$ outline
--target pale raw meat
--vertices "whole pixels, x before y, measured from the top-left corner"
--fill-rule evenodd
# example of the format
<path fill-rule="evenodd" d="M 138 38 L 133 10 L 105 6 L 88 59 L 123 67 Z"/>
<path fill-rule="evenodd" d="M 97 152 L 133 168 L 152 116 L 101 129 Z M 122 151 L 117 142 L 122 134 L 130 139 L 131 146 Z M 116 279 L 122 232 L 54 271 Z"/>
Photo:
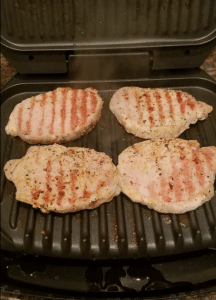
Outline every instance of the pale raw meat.
<path fill-rule="evenodd" d="M 111 158 L 104 153 L 96 151 L 92 149 L 73 147 L 69 148 L 55 144 L 47 146 L 34 146 L 30 147 L 25 156 L 21 159 L 11 160 L 7 162 L 4 168 L 6 176 L 9 180 L 13 181 L 17 189 L 16 196 L 17 200 L 30 204 L 35 208 L 39 208 L 44 212 L 54 211 L 59 213 L 74 212 L 81 210 L 94 208 L 105 202 L 111 201 L 113 197 L 120 193 L 116 166 L 112 162 Z"/>
<path fill-rule="evenodd" d="M 110 109 L 116 117 L 121 125 L 126 129 L 126 131 L 144 139 L 165 138 L 173 138 L 177 137 L 188 128 L 192 124 L 196 123 L 197 121 L 206 119 L 213 108 L 205 103 L 200 101 L 196 101 L 196 99 L 187 93 L 181 91 L 161 89 L 154 89 L 134 87 L 123 87 L 114 94 L 110 102 Z"/>
<path fill-rule="evenodd" d="M 97 91 L 91 87 L 84 90 L 66 87 L 64 88 L 58 88 L 55 90 L 29 98 L 16 105 L 9 118 L 9 121 L 6 127 L 6 133 L 13 136 L 20 136 L 21 139 L 30 144 L 35 144 L 39 143 L 44 144 L 49 144 L 62 142 L 76 139 L 92 130 L 100 118 L 103 102 Z"/>
<path fill-rule="evenodd" d="M 157 139 L 141 142 L 129 147 L 122 152 L 119 156 L 118 168 L 119 176 L 119 181 L 122 192 L 126 194 L 132 201 L 141 203 L 161 213 L 174 213 L 178 214 L 193 210 L 212 198 L 214 194 L 214 183 L 216 171 L 216 146 L 199 148 L 199 143 L 196 141 L 190 141 L 179 139 Z"/>

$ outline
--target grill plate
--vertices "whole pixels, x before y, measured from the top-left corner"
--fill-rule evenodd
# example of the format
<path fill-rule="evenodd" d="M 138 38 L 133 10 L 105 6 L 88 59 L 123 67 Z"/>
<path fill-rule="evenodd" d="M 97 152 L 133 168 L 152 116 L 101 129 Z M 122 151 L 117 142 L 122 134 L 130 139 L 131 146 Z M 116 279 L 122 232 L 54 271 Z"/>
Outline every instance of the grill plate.
<path fill-rule="evenodd" d="M 56 213 L 44 214 L 28 205 L 15 200 L 15 185 L 6 179 L 2 170 L 1 225 L 4 248 L 18 252 L 56 257 L 90 259 L 132 258 L 166 256 L 209 248 L 216 248 L 216 196 L 197 210 L 180 215 L 160 214 L 141 205 L 133 203 L 127 196 L 121 194 L 112 201 L 93 210 L 61 215 Z M 15 79 L 14 84 L 4 91 L 2 95 L 2 117 L 1 156 L 2 168 L 9 159 L 15 159 L 23 157 L 30 146 L 18 138 L 7 136 L 4 130 L 11 112 L 16 104 L 28 97 L 54 89 L 60 86 L 69 86 L 75 88 L 95 87 L 105 101 L 101 119 L 94 129 L 87 135 L 75 141 L 65 143 L 66 146 L 88 147 L 103 152 L 112 157 L 114 164 L 117 164 L 118 156 L 126 147 L 143 140 L 126 132 L 109 110 L 109 101 L 116 89 L 128 85 L 134 85 L 142 87 L 158 87 L 179 89 L 190 93 L 197 99 L 212 105 L 214 109 L 208 119 L 193 125 L 179 137 L 187 139 L 196 139 L 203 146 L 216 146 L 216 83 L 201 72 L 185 76 L 181 73 L 163 74 L 159 80 L 156 75 L 151 78 L 130 82 L 75 82 L 54 77 L 50 79 L 35 77 L 27 83 L 23 80 Z"/>

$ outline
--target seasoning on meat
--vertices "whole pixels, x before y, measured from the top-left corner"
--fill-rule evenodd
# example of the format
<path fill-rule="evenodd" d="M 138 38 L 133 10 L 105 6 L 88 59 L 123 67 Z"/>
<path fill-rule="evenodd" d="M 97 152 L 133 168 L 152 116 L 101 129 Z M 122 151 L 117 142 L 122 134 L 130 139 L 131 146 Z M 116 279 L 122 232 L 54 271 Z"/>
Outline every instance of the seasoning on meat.
<path fill-rule="evenodd" d="M 110 109 L 116 117 L 121 125 L 125 128 L 127 132 L 132 133 L 137 136 L 145 139 L 164 138 L 173 138 L 177 137 L 188 128 L 192 124 L 196 123 L 197 121 L 206 119 L 213 108 L 205 103 L 200 101 L 196 101 L 194 97 L 185 92 L 165 89 L 154 89 L 134 87 L 123 87 L 114 94 L 110 102 Z"/>
<path fill-rule="evenodd" d="M 96 151 L 92 149 L 73 147 L 68 148 L 61 145 L 54 144 L 47 146 L 33 146 L 29 148 L 25 156 L 20 159 L 11 160 L 7 162 L 4 168 L 6 176 L 9 180 L 13 181 L 17 189 L 16 196 L 17 200 L 30 204 L 35 208 L 39 208 L 44 212 L 54 211 L 59 213 L 74 212 L 85 209 L 92 209 L 102 204 L 102 203 L 111 201 L 113 197 L 120 193 L 118 182 L 117 168 L 112 162 L 111 158 L 104 153 Z"/>
<path fill-rule="evenodd" d="M 48 144 L 67 141 L 76 139 L 92 130 L 100 118 L 103 104 L 103 102 L 97 91 L 91 87 L 84 90 L 66 87 L 64 88 L 58 88 L 55 90 L 29 98 L 16 105 L 10 116 L 9 121 L 6 127 L 6 133 L 13 136 L 18 136 L 26 142 L 30 144 L 35 144 L 39 143 L 44 144 Z"/>
<path fill-rule="evenodd" d="M 199 148 L 198 141 L 177 139 L 156 139 L 142 142 L 129 147 L 122 152 L 119 156 L 119 160 L 117 168 L 119 173 L 119 183 L 122 190 L 132 201 L 142 203 L 155 210 L 162 213 L 174 213 L 178 214 L 193 210 L 212 198 L 214 194 L 214 183 L 216 171 L 216 146 Z"/>

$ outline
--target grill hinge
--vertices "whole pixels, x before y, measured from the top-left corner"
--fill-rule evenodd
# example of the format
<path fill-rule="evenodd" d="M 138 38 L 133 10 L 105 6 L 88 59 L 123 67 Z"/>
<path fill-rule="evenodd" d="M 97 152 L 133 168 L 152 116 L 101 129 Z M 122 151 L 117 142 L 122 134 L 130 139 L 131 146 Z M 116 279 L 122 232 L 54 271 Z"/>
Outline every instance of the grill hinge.
<path fill-rule="evenodd" d="M 150 71 L 150 56 L 148 52 L 141 52 L 137 53 L 125 53 L 85 54 L 74 54 L 68 56 L 68 71 L 70 75 L 75 80 L 130 80 L 144 78 L 148 78 Z"/>

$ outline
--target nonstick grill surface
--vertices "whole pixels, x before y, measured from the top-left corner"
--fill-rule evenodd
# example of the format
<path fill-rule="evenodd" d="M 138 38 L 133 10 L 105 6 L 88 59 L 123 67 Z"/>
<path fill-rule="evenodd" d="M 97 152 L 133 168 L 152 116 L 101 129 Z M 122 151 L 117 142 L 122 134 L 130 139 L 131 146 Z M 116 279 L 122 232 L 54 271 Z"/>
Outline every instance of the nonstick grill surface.
<path fill-rule="evenodd" d="M 160 214 L 141 205 L 133 203 L 129 198 L 121 193 L 110 202 L 90 211 L 85 210 L 77 213 L 68 213 L 63 215 L 54 213 L 45 214 L 29 205 L 16 201 L 14 184 L 6 179 L 2 170 L 1 225 L 3 240 L 3 248 L 24 253 L 68 258 L 95 259 L 154 257 L 177 254 L 209 248 L 216 248 L 216 196 L 199 208 L 194 211 L 180 215 Z M 10 114 L 16 104 L 30 96 L 45 92 L 54 89 L 59 86 L 65 86 L 85 88 L 91 86 L 97 88 L 104 101 L 104 107 L 100 121 L 90 133 L 75 141 L 64 143 L 65 146 L 89 147 L 99 151 L 103 151 L 113 159 L 114 164 L 117 164 L 118 156 L 126 147 L 142 140 L 126 132 L 109 110 L 109 101 L 116 89 L 130 84 L 142 87 L 159 87 L 179 89 L 190 93 L 197 99 L 212 105 L 214 108 L 208 119 L 191 126 L 187 131 L 180 136 L 181 138 L 198 140 L 201 146 L 216 146 L 216 83 L 205 77 L 201 78 L 185 77 L 179 78 L 172 76 L 168 77 L 164 76 L 160 78 L 149 79 L 130 82 L 112 82 L 102 83 L 98 82 L 82 83 L 76 83 L 65 80 L 46 80 L 45 78 L 27 83 L 19 83 L 5 90 L 2 95 L 1 140 L 1 156 L 2 168 L 9 159 L 15 159 L 23 157 L 30 146 L 18 138 L 7 136 L 4 129 L 7 123 Z"/>

